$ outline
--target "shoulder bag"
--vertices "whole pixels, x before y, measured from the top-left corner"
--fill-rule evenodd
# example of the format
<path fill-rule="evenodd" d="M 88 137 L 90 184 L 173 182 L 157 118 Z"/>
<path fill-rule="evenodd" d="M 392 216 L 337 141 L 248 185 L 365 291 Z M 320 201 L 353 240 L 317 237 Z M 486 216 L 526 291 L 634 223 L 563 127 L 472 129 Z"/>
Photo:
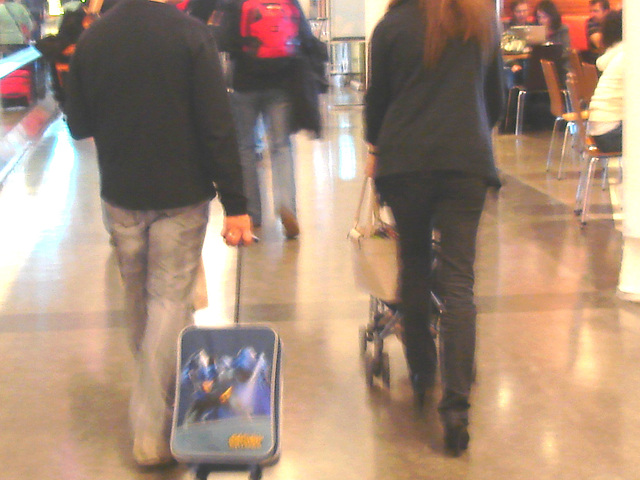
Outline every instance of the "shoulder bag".
<path fill-rule="evenodd" d="M 354 221 L 354 225 L 348 236 L 351 247 L 354 278 L 357 286 L 370 295 L 388 303 L 399 303 L 398 286 L 398 279 L 399 271 L 397 234 L 392 216 L 387 207 L 381 207 L 372 178 L 367 177 L 363 185 Z"/>

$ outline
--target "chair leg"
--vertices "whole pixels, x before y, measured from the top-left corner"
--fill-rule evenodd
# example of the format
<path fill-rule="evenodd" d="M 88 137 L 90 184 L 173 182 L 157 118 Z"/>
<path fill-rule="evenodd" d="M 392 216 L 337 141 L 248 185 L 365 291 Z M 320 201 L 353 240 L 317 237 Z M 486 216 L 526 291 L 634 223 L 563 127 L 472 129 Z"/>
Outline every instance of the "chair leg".
<path fill-rule="evenodd" d="M 602 184 L 601 186 L 603 191 L 606 190 L 607 184 L 608 186 L 609 172 L 609 166 L 608 159 L 604 157 L 603 162 L 603 167 Z"/>
<path fill-rule="evenodd" d="M 588 213 L 589 199 L 591 185 L 596 164 L 600 160 L 599 157 L 593 157 L 589 159 L 589 163 L 588 167 L 585 187 L 584 191 L 584 195 L 582 205 L 581 219 L 581 223 L 583 226 L 587 223 L 586 221 Z"/>
<path fill-rule="evenodd" d="M 589 161 L 588 157 L 584 154 L 582 154 L 579 162 L 583 165 L 580 171 L 580 175 L 577 186 L 575 204 L 574 213 L 577 215 L 581 215 L 583 208 L 583 202 L 585 190 L 587 175 L 588 171 Z"/>
<path fill-rule="evenodd" d="M 618 161 L 619 173 L 618 180 L 621 185 L 623 181 L 623 170 L 622 157 L 618 157 L 617 159 Z"/>
<path fill-rule="evenodd" d="M 550 142 L 547 160 L 546 165 L 546 171 L 548 172 L 550 169 L 552 161 L 552 154 L 558 127 L 559 123 L 562 118 L 560 117 L 556 117 L 553 128 Z"/>
<path fill-rule="evenodd" d="M 517 107 L 516 117 L 515 136 L 522 134 L 523 120 L 523 116 L 524 102 L 527 91 L 521 90 L 518 92 Z"/>
<path fill-rule="evenodd" d="M 571 122 L 566 122 L 565 129 L 561 154 L 558 171 L 558 177 L 559 181 L 562 178 L 563 166 L 565 158 L 566 147 L 572 124 Z"/>
<path fill-rule="evenodd" d="M 510 124 L 511 118 L 512 117 L 511 112 L 512 103 L 513 95 L 514 91 L 518 89 L 514 87 L 510 89 L 508 93 L 507 104 L 507 108 L 505 116 L 504 123 L 505 130 L 507 129 Z"/>

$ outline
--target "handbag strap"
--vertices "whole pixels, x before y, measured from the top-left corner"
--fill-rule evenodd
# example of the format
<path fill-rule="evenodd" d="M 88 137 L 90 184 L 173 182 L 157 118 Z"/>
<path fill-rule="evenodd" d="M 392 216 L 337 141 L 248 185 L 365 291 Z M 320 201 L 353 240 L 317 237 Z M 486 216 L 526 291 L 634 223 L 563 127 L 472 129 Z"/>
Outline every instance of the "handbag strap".
<path fill-rule="evenodd" d="M 371 192 L 370 198 L 372 214 L 375 225 L 376 224 L 382 223 L 380 212 L 380 206 L 374 184 L 373 177 L 365 176 L 361 190 L 359 202 L 355 215 L 353 228 L 357 228 L 359 226 L 363 208 L 368 199 L 366 197 L 367 192 Z"/>
<path fill-rule="evenodd" d="M 368 184 L 369 177 L 365 177 L 361 189 L 359 200 L 354 219 L 354 229 L 358 226 L 364 203 L 364 200 Z"/>

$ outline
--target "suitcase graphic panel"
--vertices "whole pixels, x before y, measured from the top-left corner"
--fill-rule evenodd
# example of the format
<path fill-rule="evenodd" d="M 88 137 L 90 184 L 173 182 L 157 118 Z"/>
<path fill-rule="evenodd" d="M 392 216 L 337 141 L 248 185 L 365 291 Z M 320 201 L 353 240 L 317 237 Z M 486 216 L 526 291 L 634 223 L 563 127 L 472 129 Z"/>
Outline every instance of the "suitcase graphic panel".
<path fill-rule="evenodd" d="M 236 325 L 227 327 L 189 327 L 182 332 L 179 342 L 177 392 L 170 449 L 179 461 L 198 463 L 222 464 L 257 464 L 272 463 L 279 453 L 280 389 L 280 341 L 275 331 L 266 326 L 244 325 Z"/>

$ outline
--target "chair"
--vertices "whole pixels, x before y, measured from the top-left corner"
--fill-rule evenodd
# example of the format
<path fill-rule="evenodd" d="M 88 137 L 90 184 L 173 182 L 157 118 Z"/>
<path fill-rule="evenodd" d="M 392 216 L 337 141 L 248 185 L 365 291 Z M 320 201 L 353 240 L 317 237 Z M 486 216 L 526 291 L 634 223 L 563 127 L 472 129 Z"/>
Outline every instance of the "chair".
<path fill-rule="evenodd" d="M 582 99 L 586 104 L 585 108 L 587 107 L 596 88 L 599 78 L 599 74 L 597 68 L 594 64 L 584 62 L 581 64 L 582 70 L 582 77 L 580 83 L 580 91 Z"/>
<path fill-rule="evenodd" d="M 553 150 L 556 139 L 558 128 L 561 122 L 565 122 L 565 131 L 561 154 L 558 169 L 558 179 L 562 179 L 562 170 L 565 154 L 567 142 L 571 129 L 575 127 L 575 117 L 580 114 L 584 120 L 588 116 L 588 112 L 583 110 L 576 111 L 572 106 L 567 95 L 566 91 L 561 89 L 557 69 L 554 63 L 544 59 L 540 61 L 545 79 L 549 95 L 551 112 L 555 117 L 554 125 L 551 137 L 546 166 L 546 170 L 549 171 L 551 166 Z"/>
<path fill-rule="evenodd" d="M 546 92 L 547 88 L 540 62 L 541 59 L 549 60 L 553 62 L 557 65 L 561 60 L 563 52 L 562 46 L 557 44 L 544 44 L 532 46 L 529 56 L 525 62 L 523 85 L 515 85 L 509 93 L 507 109 L 507 118 L 504 124 L 509 125 L 508 119 L 511 112 L 512 94 L 517 91 L 516 123 L 515 128 L 515 134 L 519 136 L 522 132 L 522 128 L 524 116 L 525 99 L 529 93 L 540 92 Z"/>
<path fill-rule="evenodd" d="M 579 51 L 573 48 L 568 51 L 568 63 L 569 71 L 573 72 L 576 76 L 576 79 L 580 85 L 583 83 L 583 76 L 584 74 L 582 66 L 582 62 Z"/>
<path fill-rule="evenodd" d="M 562 14 L 562 23 L 567 26 L 569 30 L 570 44 L 572 48 L 581 51 L 588 49 L 587 38 L 586 25 L 589 15 L 580 14 L 582 15 L 575 14 L 573 15 Z M 569 3 L 565 1 L 564 3 Z"/>
<path fill-rule="evenodd" d="M 583 169 L 581 173 L 576 194 L 576 205 L 575 212 L 581 216 L 581 224 L 585 227 L 588 214 L 589 200 L 589 196 L 594 173 L 596 165 L 600 162 L 606 170 L 610 158 L 622 158 L 622 152 L 612 152 L 608 153 L 602 152 L 597 148 L 593 139 L 586 132 L 586 124 L 582 116 L 577 115 L 575 121 L 581 154 L 584 161 Z M 577 104 L 580 100 L 580 96 L 576 79 L 575 74 L 569 73 L 567 76 L 567 87 L 572 104 Z"/>

